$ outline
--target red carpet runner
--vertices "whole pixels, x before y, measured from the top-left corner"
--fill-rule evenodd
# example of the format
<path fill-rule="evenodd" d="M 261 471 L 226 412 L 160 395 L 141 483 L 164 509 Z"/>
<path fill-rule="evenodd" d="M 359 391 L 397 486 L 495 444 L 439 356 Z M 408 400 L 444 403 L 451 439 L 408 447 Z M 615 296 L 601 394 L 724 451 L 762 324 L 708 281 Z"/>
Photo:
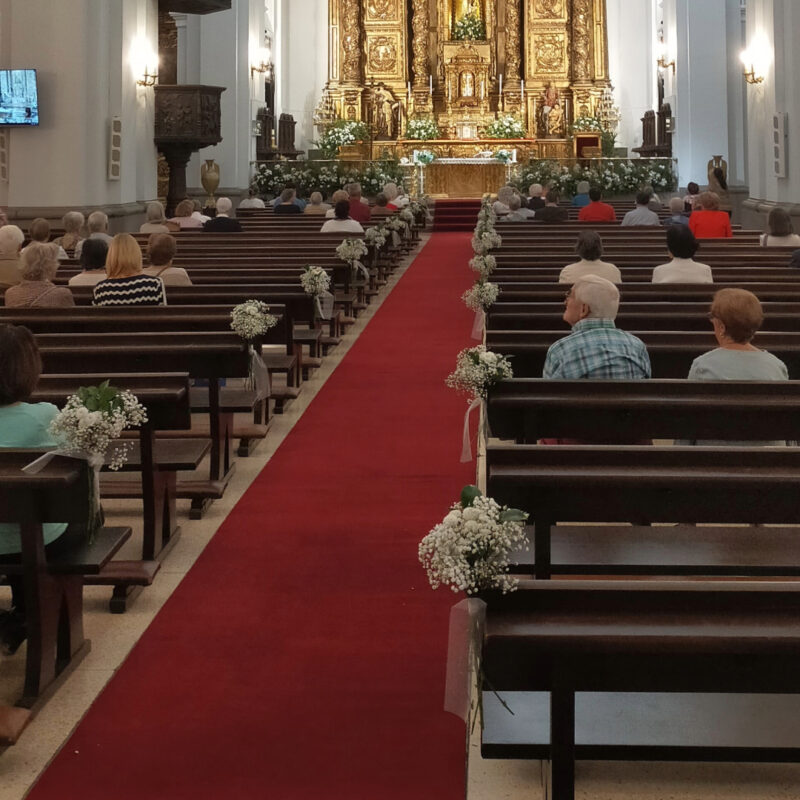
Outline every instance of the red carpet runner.
<path fill-rule="evenodd" d="M 462 232 L 472 232 L 475 227 L 481 204 L 480 199 L 438 199 L 435 204 L 433 232 L 457 231 Z"/>
<path fill-rule="evenodd" d="M 442 710 L 448 609 L 459 598 L 443 589 L 432 593 L 417 559 L 417 543 L 474 476 L 473 465 L 459 465 L 464 400 L 443 385 L 458 350 L 468 345 L 472 316 L 459 299 L 470 283 L 468 234 L 437 234 L 427 245 L 271 461 L 250 488 L 32 792 L 30 800 L 145 800 L 460 800 L 464 795 L 464 724 Z"/>

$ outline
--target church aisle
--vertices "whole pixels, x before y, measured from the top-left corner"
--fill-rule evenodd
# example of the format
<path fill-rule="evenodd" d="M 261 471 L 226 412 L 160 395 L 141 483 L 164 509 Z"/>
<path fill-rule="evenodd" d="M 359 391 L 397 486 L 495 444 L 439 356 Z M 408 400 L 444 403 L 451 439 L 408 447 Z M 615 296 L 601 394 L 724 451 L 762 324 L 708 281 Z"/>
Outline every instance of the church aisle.
<path fill-rule="evenodd" d="M 250 488 L 29 796 L 35 800 L 54 797 L 109 798 L 371 798 L 464 797 L 464 723 L 441 710 L 450 594 L 431 592 L 416 556 L 417 543 L 472 477 L 472 466 L 457 463 L 464 401 L 443 385 L 458 350 L 469 345 L 471 316 L 458 297 L 470 284 L 468 234 L 436 234 L 425 247 L 259 477 Z"/>

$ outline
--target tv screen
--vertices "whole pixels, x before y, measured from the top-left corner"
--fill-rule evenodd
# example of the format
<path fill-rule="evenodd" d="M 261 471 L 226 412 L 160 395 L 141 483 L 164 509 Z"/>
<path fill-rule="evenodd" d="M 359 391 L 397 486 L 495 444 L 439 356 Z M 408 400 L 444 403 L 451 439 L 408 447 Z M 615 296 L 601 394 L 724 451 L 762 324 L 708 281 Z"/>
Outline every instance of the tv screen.
<path fill-rule="evenodd" d="M 0 70 L 0 126 L 9 125 L 39 125 L 37 78 L 36 69 L 15 69 L 13 70 Z"/>

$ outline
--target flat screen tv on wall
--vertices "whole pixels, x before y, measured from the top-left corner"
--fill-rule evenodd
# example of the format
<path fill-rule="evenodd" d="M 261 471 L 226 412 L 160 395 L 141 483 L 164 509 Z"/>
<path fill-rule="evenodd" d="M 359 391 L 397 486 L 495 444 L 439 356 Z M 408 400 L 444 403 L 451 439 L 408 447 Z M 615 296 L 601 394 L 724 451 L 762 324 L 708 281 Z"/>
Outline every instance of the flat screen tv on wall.
<path fill-rule="evenodd" d="M 37 74 L 35 69 L 13 69 L 11 70 L 0 70 L 0 126 L 15 125 L 24 125 L 35 126 L 39 124 Z"/>

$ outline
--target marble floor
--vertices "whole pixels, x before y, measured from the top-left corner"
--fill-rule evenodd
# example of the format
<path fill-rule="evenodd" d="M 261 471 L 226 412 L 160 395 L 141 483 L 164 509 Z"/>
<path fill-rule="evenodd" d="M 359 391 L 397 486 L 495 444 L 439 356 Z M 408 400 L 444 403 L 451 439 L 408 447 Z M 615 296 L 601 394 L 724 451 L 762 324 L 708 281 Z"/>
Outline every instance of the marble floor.
<path fill-rule="evenodd" d="M 0 800 L 22 800 L 153 619 L 196 560 L 221 523 L 294 425 L 388 294 L 384 291 L 349 330 L 343 341 L 303 387 L 300 397 L 288 406 L 285 414 L 275 417 L 269 435 L 250 458 L 236 460 L 236 472 L 222 500 L 215 502 L 202 521 L 188 521 L 188 503 L 178 503 L 183 535 L 165 561 L 155 583 L 144 591 L 125 615 L 111 615 L 107 610 L 109 588 L 87 587 L 85 591 L 85 630 L 93 649 L 31 723 L 16 746 L 0 750 Z M 577 799 L 584 800 L 743 800 L 800 799 L 800 765 L 679 764 L 582 762 L 578 766 Z M 479 732 L 475 731 L 468 745 L 468 800 L 537 800 L 546 798 L 546 771 L 540 761 L 485 761 L 480 757 Z M 135 533 L 121 557 L 136 557 L 141 533 L 135 501 L 111 501 L 104 504 L 109 525 L 132 525 Z M 0 703 L 12 701 L 21 692 L 24 657 L 24 647 L 12 658 L 0 658 Z M 8 588 L 0 586 L 0 608 L 9 605 Z M 401 277 L 405 264 L 390 280 L 389 288 Z"/>

